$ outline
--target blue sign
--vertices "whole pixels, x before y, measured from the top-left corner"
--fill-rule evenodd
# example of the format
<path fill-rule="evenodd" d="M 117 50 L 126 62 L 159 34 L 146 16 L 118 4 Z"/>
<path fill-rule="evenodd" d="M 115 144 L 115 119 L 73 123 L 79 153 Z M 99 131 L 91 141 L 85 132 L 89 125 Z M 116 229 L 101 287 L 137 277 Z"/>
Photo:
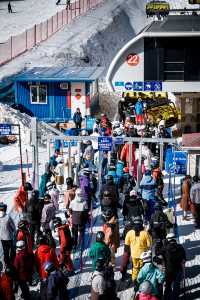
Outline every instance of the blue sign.
<path fill-rule="evenodd" d="M 144 87 L 144 83 L 142 82 L 133 82 L 133 90 L 136 91 L 143 91 Z"/>
<path fill-rule="evenodd" d="M 11 127 L 11 125 L 9 124 L 0 124 L 0 135 L 3 136 L 4 136 L 12 134 Z"/>
<path fill-rule="evenodd" d="M 133 88 L 133 83 L 131 82 L 126 82 L 125 85 L 125 89 L 128 90 L 132 90 Z"/>
<path fill-rule="evenodd" d="M 144 82 L 144 91 L 152 91 L 152 82 L 148 81 L 149 82 Z"/>
<path fill-rule="evenodd" d="M 160 81 L 154 81 L 150 84 L 152 84 L 152 91 L 162 91 L 162 82 Z"/>
<path fill-rule="evenodd" d="M 112 137 L 98 137 L 98 150 L 101 151 L 111 151 L 112 149 Z"/>
<path fill-rule="evenodd" d="M 175 151 L 175 155 L 176 169 L 176 174 L 186 174 L 187 172 L 187 152 L 181 151 Z"/>
<path fill-rule="evenodd" d="M 114 142 L 116 145 L 120 145 L 124 143 L 124 139 L 122 138 L 116 138 L 114 141 Z"/>
<path fill-rule="evenodd" d="M 124 82 L 122 81 L 117 81 L 116 83 L 115 81 L 115 86 L 118 87 L 124 87 Z"/>

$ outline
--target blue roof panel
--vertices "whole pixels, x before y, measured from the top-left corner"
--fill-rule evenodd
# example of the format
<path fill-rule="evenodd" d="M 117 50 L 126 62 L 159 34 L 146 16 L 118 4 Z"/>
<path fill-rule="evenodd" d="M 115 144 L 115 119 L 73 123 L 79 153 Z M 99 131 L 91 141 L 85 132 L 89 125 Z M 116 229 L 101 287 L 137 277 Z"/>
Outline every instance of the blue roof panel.
<path fill-rule="evenodd" d="M 102 75 L 104 69 L 100 67 L 71 67 L 73 68 L 65 67 L 54 67 L 50 68 L 44 67 L 37 67 L 28 70 L 22 73 L 18 76 L 16 77 L 16 81 L 70 81 L 94 81 Z"/>

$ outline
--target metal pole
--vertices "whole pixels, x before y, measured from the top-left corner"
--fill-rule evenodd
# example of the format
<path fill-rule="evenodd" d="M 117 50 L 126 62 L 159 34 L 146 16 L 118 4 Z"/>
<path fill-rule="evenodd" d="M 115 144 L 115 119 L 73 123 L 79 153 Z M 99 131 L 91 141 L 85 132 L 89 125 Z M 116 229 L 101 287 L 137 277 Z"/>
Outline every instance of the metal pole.
<path fill-rule="evenodd" d="M 24 180 L 23 171 L 23 167 L 22 152 L 21 137 L 21 131 L 20 124 L 18 124 L 19 139 L 19 145 L 20 157 L 20 161 L 21 175 L 22 185 L 24 185 Z"/>
<path fill-rule="evenodd" d="M 137 182 L 138 188 L 142 177 L 142 142 L 140 142 L 139 145 L 139 156 L 138 160 L 137 175 Z"/>
<path fill-rule="evenodd" d="M 32 162 L 34 166 L 35 164 L 35 181 L 34 188 L 37 189 L 38 189 L 39 185 L 39 170 L 38 153 L 38 147 L 37 130 L 37 120 L 34 116 L 31 120 L 32 136 L 32 142 L 33 150 L 34 150 L 32 154 Z"/>
<path fill-rule="evenodd" d="M 132 150 L 132 142 L 130 142 L 129 145 L 129 173 L 132 177 L 133 173 L 133 169 L 132 171 L 133 167 L 133 163 Z"/>
<path fill-rule="evenodd" d="M 50 159 L 51 154 L 50 147 L 50 143 L 51 141 L 49 137 L 47 137 L 47 152 L 48 162 Z"/>
<path fill-rule="evenodd" d="M 162 172 L 163 168 L 163 153 L 164 155 L 163 148 L 164 150 L 163 146 L 164 146 L 162 142 L 160 144 L 160 168 Z"/>
<path fill-rule="evenodd" d="M 72 143 L 68 142 L 68 169 L 69 177 L 73 176 L 72 175 L 71 159 L 71 144 Z"/>

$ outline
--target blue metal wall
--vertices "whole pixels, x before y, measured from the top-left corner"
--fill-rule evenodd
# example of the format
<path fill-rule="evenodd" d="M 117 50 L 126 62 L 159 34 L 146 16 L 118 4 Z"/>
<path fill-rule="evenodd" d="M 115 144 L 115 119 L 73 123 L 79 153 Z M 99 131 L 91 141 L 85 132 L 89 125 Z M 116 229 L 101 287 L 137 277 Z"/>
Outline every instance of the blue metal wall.
<path fill-rule="evenodd" d="M 49 98 L 47 98 L 47 104 L 31 104 L 30 99 L 30 88 L 28 82 L 17 82 L 16 87 L 17 88 L 16 103 L 22 104 L 23 105 L 28 109 L 37 117 L 40 119 L 44 119 L 49 118 L 50 104 Z M 49 93 L 49 86 L 48 82 L 43 84 L 47 85 L 47 93 Z"/>
<path fill-rule="evenodd" d="M 15 102 L 23 105 L 33 113 L 37 118 L 48 121 L 58 121 L 67 120 L 71 118 L 71 109 L 68 109 L 67 104 L 67 90 L 60 89 L 60 83 L 56 82 L 44 82 L 41 84 L 47 85 L 47 104 L 31 104 L 30 99 L 30 88 L 28 82 L 17 82 L 15 86 L 16 90 L 16 97 Z M 34 82 L 31 83 L 34 84 Z"/>

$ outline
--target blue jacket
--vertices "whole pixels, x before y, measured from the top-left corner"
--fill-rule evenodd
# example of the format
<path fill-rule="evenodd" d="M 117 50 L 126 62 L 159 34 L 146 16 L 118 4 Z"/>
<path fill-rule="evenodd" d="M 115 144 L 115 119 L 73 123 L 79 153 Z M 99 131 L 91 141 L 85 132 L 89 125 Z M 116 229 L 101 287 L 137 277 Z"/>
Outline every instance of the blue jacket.
<path fill-rule="evenodd" d="M 155 194 L 157 189 L 157 185 L 156 182 L 151 175 L 146 175 L 144 174 L 142 179 L 140 183 L 140 187 L 142 196 L 143 199 L 147 201 L 156 199 L 155 198 Z"/>
<path fill-rule="evenodd" d="M 118 160 L 116 167 L 116 174 L 118 177 L 119 178 L 123 177 L 124 173 L 123 168 L 124 170 L 124 163 L 123 162 L 119 162 Z"/>
<path fill-rule="evenodd" d="M 58 270 L 51 272 L 47 280 L 47 289 L 46 291 L 47 299 L 52 300 L 63 300 L 68 299 L 68 295 L 67 291 L 66 286 L 69 280 L 67 280 L 62 273 Z"/>
<path fill-rule="evenodd" d="M 137 103 L 135 105 L 135 109 L 136 115 L 143 115 L 144 113 L 144 109 L 142 101 L 137 101 Z"/>
<path fill-rule="evenodd" d="M 118 179 L 116 173 L 117 172 L 113 170 L 109 170 L 105 177 L 106 180 L 108 175 L 112 175 L 113 177 L 114 183 L 117 184 L 118 183 Z"/>
<path fill-rule="evenodd" d="M 162 272 L 156 267 L 151 263 L 146 263 L 142 268 L 139 273 L 137 279 L 139 285 L 146 280 L 148 280 L 151 282 L 152 286 L 152 294 L 154 295 L 158 295 L 158 284 L 162 284 L 164 282 L 165 278 L 165 274 Z"/>

